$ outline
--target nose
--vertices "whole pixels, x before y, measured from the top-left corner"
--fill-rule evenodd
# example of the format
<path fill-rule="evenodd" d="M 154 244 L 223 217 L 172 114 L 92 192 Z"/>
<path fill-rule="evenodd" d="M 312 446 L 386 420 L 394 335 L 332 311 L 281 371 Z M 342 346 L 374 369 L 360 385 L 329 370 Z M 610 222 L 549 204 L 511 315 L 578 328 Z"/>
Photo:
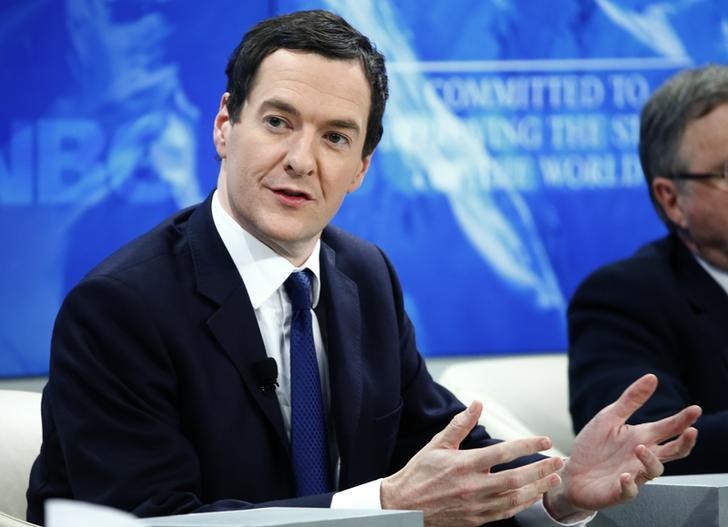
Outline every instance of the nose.
<path fill-rule="evenodd" d="M 291 137 L 288 149 L 284 163 L 286 171 L 292 176 L 306 176 L 311 175 L 315 172 L 316 166 L 315 138 L 312 134 L 301 131 L 301 132 Z"/>

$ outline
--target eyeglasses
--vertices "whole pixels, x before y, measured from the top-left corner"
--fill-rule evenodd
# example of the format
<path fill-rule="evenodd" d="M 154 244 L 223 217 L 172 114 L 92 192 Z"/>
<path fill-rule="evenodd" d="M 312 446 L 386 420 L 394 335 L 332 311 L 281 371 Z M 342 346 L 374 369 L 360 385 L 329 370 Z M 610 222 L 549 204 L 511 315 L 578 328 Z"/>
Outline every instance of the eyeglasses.
<path fill-rule="evenodd" d="M 680 172 L 672 174 L 670 179 L 685 180 L 703 180 L 707 181 L 710 180 L 714 181 L 715 187 L 716 187 L 722 190 L 728 191 L 728 162 L 725 162 L 723 166 L 722 172 L 708 173 L 702 173 Z"/>

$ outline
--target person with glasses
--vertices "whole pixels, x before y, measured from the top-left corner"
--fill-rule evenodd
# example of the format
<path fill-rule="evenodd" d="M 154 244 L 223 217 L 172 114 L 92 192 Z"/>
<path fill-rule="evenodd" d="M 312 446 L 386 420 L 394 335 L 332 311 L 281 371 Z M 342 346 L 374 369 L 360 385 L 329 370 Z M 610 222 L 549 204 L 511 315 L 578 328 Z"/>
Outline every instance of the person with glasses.
<path fill-rule="evenodd" d="M 597 270 L 579 286 L 568 307 L 570 406 L 575 431 L 580 430 L 598 411 L 626 386 L 647 372 L 656 374 L 660 381 L 655 395 L 631 417 L 632 424 L 661 418 L 688 404 L 699 404 L 705 411 L 695 424 L 700 436 L 690 457 L 665 466 L 668 474 L 728 472 L 728 456 L 724 456 L 728 427 L 728 231 L 728 66 L 711 66 L 679 72 L 656 91 L 641 112 L 639 153 L 651 200 L 669 232 L 664 238 L 645 245 L 632 257 Z"/>

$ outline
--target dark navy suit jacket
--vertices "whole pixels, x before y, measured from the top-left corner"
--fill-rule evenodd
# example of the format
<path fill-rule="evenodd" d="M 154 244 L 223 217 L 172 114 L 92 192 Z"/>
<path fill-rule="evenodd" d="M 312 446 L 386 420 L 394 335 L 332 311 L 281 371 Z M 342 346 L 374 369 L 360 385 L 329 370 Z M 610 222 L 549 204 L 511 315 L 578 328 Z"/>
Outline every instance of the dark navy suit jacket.
<path fill-rule="evenodd" d="M 664 465 L 669 474 L 728 472 L 728 459 L 725 450 L 728 439 L 728 295 L 700 265 L 677 236 L 671 235 L 645 246 L 631 258 L 601 268 L 584 281 L 573 296 L 569 309 L 569 355 L 570 405 L 575 430 L 579 430 L 603 407 L 616 399 L 626 386 L 643 374 L 650 372 L 658 376 L 659 384 L 656 393 L 630 422 L 652 421 L 674 413 L 691 404 L 700 404 L 705 412 L 696 425 L 699 431 L 697 443 L 689 458 Z"/>
<path fill-rule="evenodd" d="M 275 505 L 290 506 L 329 506 L 332 494 L 296 498 L 288 443 L 275 393 L 261 391 L 251 366 L 267 356 L 245 287 L 214 226 L 208 201 L 179 213 L 152 231 L 122 248 L 90 273 L 67 295 L 58 315 L 52 341 L 50 372 L 42 403 L 43 447 L 30 476 L 28 519 L 41 524 L 43 500 L 49 497 L 65 497 L 105 504 L 146 516 Z M 401 288 L 389 261 L 378 248 L 330 226 L 322 235 L 321 261 L 323 318 L 331 384 L 331 411 L 341 463 L 339 487 L 343 489 L 390 474 L 399 469 L 464 407 L 450 392 L 433 382 L 416 347 L 413 328 L 404 310 Z M 496 442 L 477 426 L 466 440 L 463 448 L 487 445 Z"/>

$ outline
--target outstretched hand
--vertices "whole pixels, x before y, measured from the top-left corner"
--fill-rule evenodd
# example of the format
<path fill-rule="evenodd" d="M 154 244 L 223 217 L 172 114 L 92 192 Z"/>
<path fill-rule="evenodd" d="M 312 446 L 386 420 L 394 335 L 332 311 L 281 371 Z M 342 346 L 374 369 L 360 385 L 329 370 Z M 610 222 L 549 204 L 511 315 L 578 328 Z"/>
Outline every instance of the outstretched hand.
<path fill-rule="evenodd" d="M 438 525 L 477 525 L 509 517 L 529 507 L 542 497 L 543 493 L 559 485 L 562 481 L 555 472 L 563 467 L 563 461 L 558 458 L 547 458 L 535 463 L 495 473 L 489 472 L 492 467 L 551 447 L 551 440 L 545 437 L 537 437 L 507 441 L 472 450 L 459 450 L 459 446 L 478 421 L 483 405 L 476 401 L 466 410 L 460 413 L 397 473 L 384 479 L 381 486 L 381 502 L 384 509 L 408 509 L 423 510 L 427 527 Z"/>
<path fill-rule="evenodd" d="M 690 406 L 671 416 L 654 422 L 632 425 L 626 425 L 626 420 L 651 397 L 657 386 L 657 378 L 650 373 L 633 382 L 615 402 L 602 409 L 582 430 L 575 439 L 571 456 L 568 460 L 561 475 L 563 480 L 562 486 L 547 494 L 545 503 L 550 512 L 558 519 L 580 511 L 593 511 L 633 499 L 637 494 L 640 486 L 662 474 L 664 462 L 686 457 L 694 446 L 697 436 L 697 430 L 691 426 L 701 414 L 700 406 Z"/>

